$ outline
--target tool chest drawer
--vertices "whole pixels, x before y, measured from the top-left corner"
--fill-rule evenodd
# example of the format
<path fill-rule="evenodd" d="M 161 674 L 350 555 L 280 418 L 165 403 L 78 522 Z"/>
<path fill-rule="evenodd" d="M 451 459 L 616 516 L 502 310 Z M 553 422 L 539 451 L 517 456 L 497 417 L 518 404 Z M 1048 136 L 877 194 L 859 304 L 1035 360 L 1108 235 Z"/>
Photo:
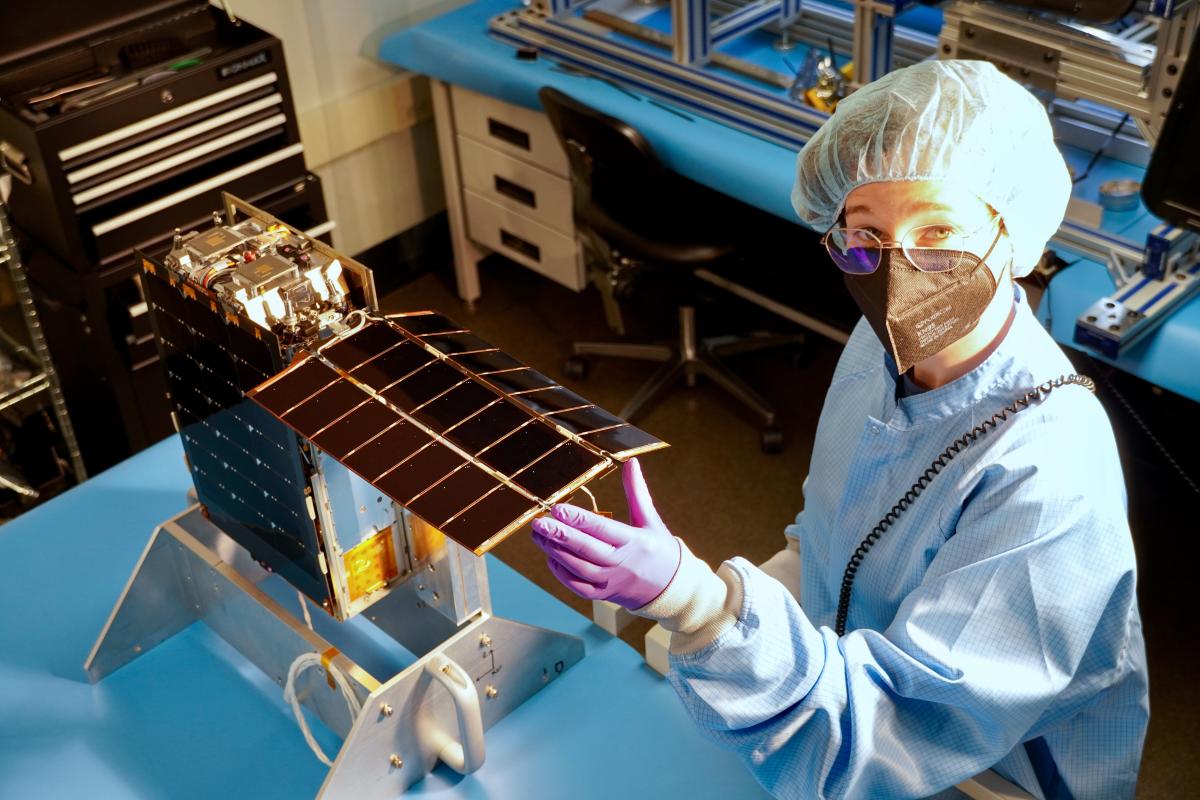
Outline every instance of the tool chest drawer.
<path fill-rule="evenodd" d="M 540 168 L 492 149 L 466 137 L 459 136 L 458 143 L 463 186 L 500 205 L 569 236 L 574 236 L 571 188 L 569 181 Z"/>
<path fill-rule="evenodd" d="M 455 125 L 459 133 L 500 151 L 526 161 L 564 178 L 569 175 L 566 157 L 547 118 L 539 111 L 513 105 L 454 85 L 451 92 Z"/>
<path fill-rule="evenodd" d="M 463 190 L 469 236 L 489 248 L 506 256 L 575 291 L 582 290 L 586 284 L 585 275 L 578 257 L 578 248 L 573 237 L 565 235 L 496 203 L 469 189 Z"/>

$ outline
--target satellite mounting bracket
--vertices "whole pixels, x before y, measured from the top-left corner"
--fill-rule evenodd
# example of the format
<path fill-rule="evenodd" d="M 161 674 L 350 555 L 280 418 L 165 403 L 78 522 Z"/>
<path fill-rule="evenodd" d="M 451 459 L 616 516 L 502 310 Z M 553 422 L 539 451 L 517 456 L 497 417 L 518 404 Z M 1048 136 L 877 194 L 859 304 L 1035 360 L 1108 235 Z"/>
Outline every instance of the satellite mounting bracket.
<path fill-rule="evenodd" d="M 344 741 L 317 797 L 377 800 L 395 797 L 429 773 L 440 759 L 459 772 L 472 772 L 484 762 L 483 732 L 584 657 L 584 642 L 577 637 L 497 617 L 482 610 L 459 627 L 422 600 L 413 574 L 365 614 L 372 623 L 417 656 L 414 663 L 382 682 L 287 609 L 263 588 L 273 577 L 194 505 L 156 528 L 83 667 L 94 683 L 200 620 L 282 687 L 294 658 L 315 651 L 342 671 L 363 706 L 353 718 L 340 692 L 327 685 L 323 670 L 311 669 L 301 674 L 295 690 L 302 703 Z"/>

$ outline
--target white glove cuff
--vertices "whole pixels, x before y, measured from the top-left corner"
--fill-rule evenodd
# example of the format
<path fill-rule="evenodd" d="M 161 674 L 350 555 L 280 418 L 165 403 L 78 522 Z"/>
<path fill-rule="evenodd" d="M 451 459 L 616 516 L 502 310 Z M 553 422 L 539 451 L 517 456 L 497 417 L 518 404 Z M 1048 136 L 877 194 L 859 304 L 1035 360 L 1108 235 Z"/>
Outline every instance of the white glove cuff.
<path fill-rule="evenodd" d="M 655 620 L 672 633 L 671 649 L 672 653 L 688 653 L 698 651 L 717 639 L 721 634 L 736 623 L 742 602 L 742 590 L 741 581 L 733 570 L 724 565 L 715 573 L 704 561 L 693 554 L 680 539 L 681 561 L 675 576 L 662 593 L 648 604 L 633 611 L 635 615 Z"/>

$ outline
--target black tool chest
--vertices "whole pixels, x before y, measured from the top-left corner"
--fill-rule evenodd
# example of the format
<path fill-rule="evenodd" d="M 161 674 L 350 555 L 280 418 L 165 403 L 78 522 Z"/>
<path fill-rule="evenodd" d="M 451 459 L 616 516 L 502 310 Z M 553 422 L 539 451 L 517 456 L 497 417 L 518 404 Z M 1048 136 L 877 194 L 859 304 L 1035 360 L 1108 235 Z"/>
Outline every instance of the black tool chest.
<path fill-rule="evenodd" d="M 0 9 L 0 171 L 11 176 L 10 215 L 21 237 L 24 261 L 88 470 L 93 473 L 171 433 L 166 387 L 151 336 L 132 251 L 165 251 L 176 228 L 188 230 L 207 222 L 226 190 L 305 230 L 326 221 L 319 179 L 307 172 L 280 40 L 208 2 L 127 0 L 71 1 L 21 5 L 20 14 Z"/>

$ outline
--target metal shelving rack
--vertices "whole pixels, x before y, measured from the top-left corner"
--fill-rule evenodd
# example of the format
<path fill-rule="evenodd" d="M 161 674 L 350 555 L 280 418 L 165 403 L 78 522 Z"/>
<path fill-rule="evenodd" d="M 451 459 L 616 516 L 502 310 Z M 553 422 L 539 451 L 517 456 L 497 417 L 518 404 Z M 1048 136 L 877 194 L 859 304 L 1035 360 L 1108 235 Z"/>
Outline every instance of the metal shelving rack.
<path fill-rule="evenodd" d="M 0 267 L 8 267 L 18 304 L 27 328 L 32 350 L 0 330 L 3 346 L 17 359 L 21 360 L 33 370 L 32 375 L 14 386 L 0 391 L 0 412 L 42 392 L 47 392 L 76 482 L 82 483 L 87 477 L 80 451 L 44 335 L 4 202 L 0 202 Z"/>

